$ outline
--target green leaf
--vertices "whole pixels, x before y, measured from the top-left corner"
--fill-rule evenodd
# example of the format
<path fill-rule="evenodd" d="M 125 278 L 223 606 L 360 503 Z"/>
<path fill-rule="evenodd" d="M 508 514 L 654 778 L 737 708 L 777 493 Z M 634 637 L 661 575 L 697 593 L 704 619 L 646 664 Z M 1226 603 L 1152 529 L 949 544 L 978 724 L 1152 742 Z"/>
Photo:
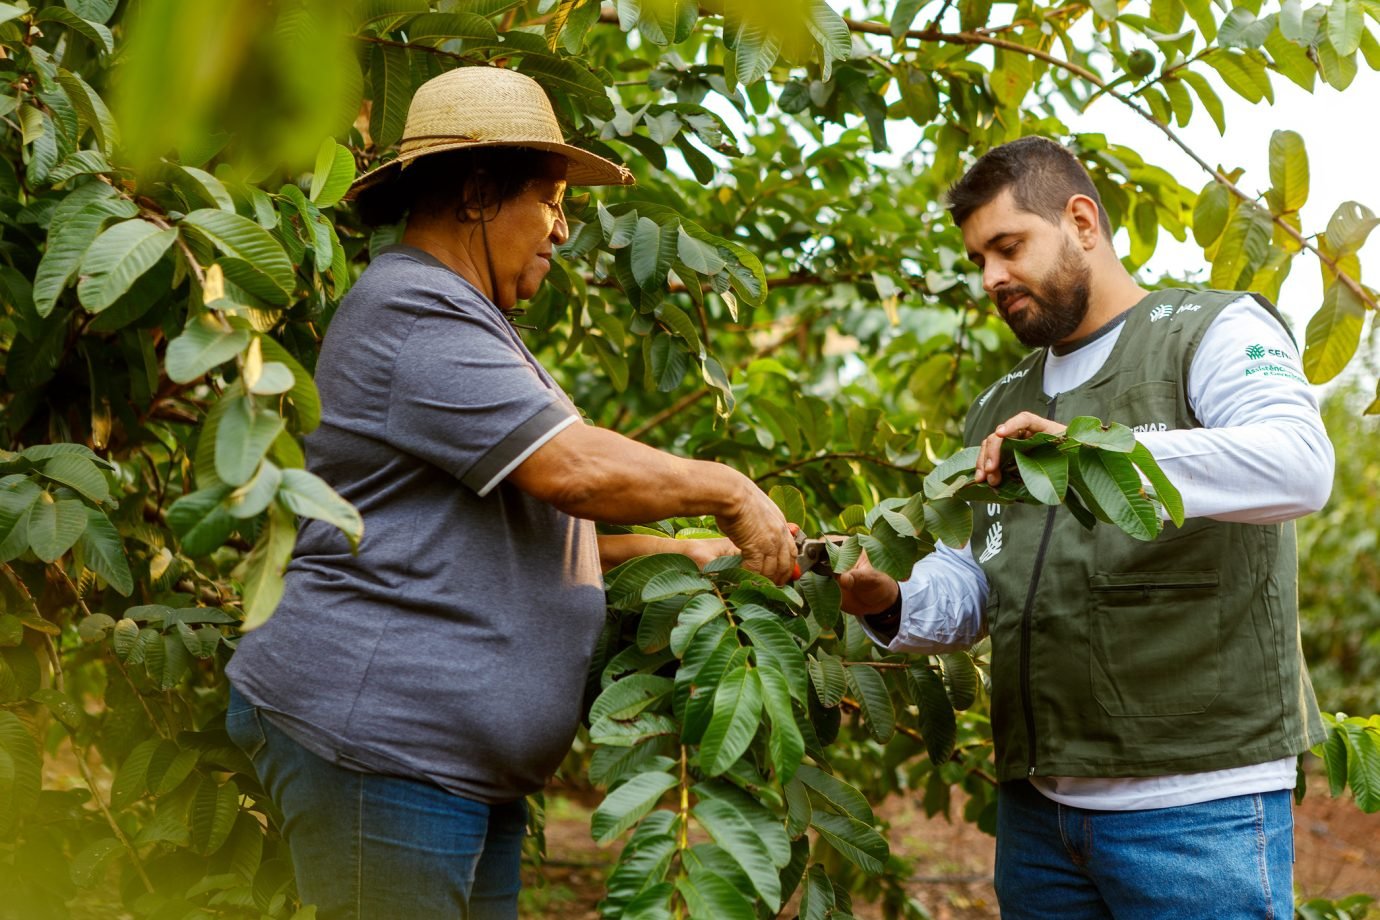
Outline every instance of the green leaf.
<path fill-rule="evenodd" d="M 715 275 L 726 266 L 726 262 L 714 246 L 690 236 L 683 227 L 677 226 L 677 254 L 681 262 L 693 270 L 705 275 Z"/>
<path fill-rule="evenodd" d="M 326 138 L 321 145 L 317 154 L 310 192 L 310 200 L 320 208 L 332 207 L 341 199 L 355 179 L 355 162 L 349 148 L 339 145 L 331 138 Z"/>
<path fill-rule="evenodd" d="M 890 853 L 886 840 L 870 826 L 850 816 L 817 810 L 812 817 L 811 824 L 823 839 L 839 853 L 868 875 L 878 875 L 882 873 Z"/>
<path fill-rule="evenodd" d="M 76 543 L 88 525 L 87 506 L 79 500 L 67 498 L 54 499 L 46 492 L 40 495 L 29 511 L 28 526 L 29 544 L 35 555 L 44 562 L 54 562 Z"/>
<path fill-rule="evenodd" d="M 1272 186 L 1282 205 L 1285 213 L 1299 210 L 1307 200 L 1309 189 L 1309 169 L 1307 156 L 1302 137 L 1292 130 L 1278 130 L 1272 133 L 1269 148 L 1269 167 Z"/>
<path fill-rule="evenodd" d="M 151 738 L 140 743 L 128 754 L 117 770 L 110 792 L 110 807 L 117 811 L 125 807 L 144 795 L 148 789 L 147 782 L 149 767 L 155 752 L 162 742 L 160 738 Z"/>
<path fill-rule="evenodd" d="M 286 366 L 293 375 L 293 384 L 288 393 L 288 398 L 297 414 L 297 428 L 303 434 L 309 434 L 319 426 L 321 415 L 321 406 L 319 393 L 311 376 L 290 352 L 275 340 L 267 336 L 260 336 L 259 341 L 265 359 Z"/>
<path fill-rule="evenodd" d="M 666 791 L 677 785 L 677 780 L 669 774 L 662 772 L 648 772 L 636 775 L 609 794 L 594 812 L 591 818 L 591 831 L 597 843 L 602 846 L 610 842 L 636 823 L 651 810 Z"/>
<path fill-rule="evenodd" d="M 1338 54 L 1344 57 L 1352 55 L 1359 49 L 1364 28 L 1364 8 L 1358 0 L 1331 0 L 1326 16 L 1326 26 L 1328 38 Z"/>
<path fill-rule="evenodd" d="M 670 267 L 670 259 L 661 260 L 662 227 L 648 217 L 639 217 L 631 242 L 631 266 L 634 278 L 641 289 L 648 289 L 661 286 Z"/>
<path fill-rule="evenodd" d="M 1333 379 L 1345 368 L 1358 348 L 1365 320 L 1366 306 L 1349 287 L 1337 280 L 1326 289 L 1322 308 L 1310 319 L 1306 329 L 1305 346 L 1302 357 L 1304 370 L 1310 382 L 1320 384 Z"/>
<path fill-rule="evenodd" d="M 591 725 L 605 718 L 627 720 L 635 717 L 648 708 L 656 706 L 671 694 L 675 683 L 670 678 L 646 674 L 632 674 L 610 684 L 595 701 L 591 707 L 588 720 Z"/>
<path fill-rule="evenodd" d="M 659 573 L 647 581 L 642 592 L 642 601 L 646 603 L 662 600 L 678 595 L 700 593 L 713 590 L 713 584 L 702 575 L 673 570 Z"/>
<path fill-rule="evenodd" d="M 186 215 L 179 226 L 203 237 L 227 255 L 219 261 L 227 279 L 269 304 L 281 306 L 288 304 L 296 285 L 295 271 L 281 245 L 256 222 L 238 214 L 216 209 L 198 209 Z"/>
<path fill-rule="evenodd" d="M 780 909 L 782 894 L 778 870 L 752 825 L 728 802 L 718 799 L 703 799 L 691 811 L 716 844 L 732 857 L 747 875 L 760 899 L 772 912 Z"/>
<path fill-rule="evenodd" d="M 831 79 L 833 62 L 849 59 L 852 49 L 852 38 L 850 29 L 841 16 L 836 12 L 823 0 L 811 0 L 810 7 L 805 23 L 807 28 L 818 43 L 823 78 L 826 82 Z"/>
<path fill-rule="evenodd" d="M 1359 719 L 1351 718 L 1342 723 L 1348 748 L 1347 767 L 1347 780 L 1357 805 L 1362 812 L 1369 814 L 1380 811 L 1380 726 L 1369 724 Z"/>
<path fill-rule="evenodd" d="M 1143 492 L 1140 477 L 1127 455 L 1084 447 L 1075 456 L 1078 491 L 1083 499 L 1101 509 L 1109 521 L 1133 538 L 1141 540 L 1152 540 L 1161 531 L 1162 522 L 1156 509 Z"/>
<path fill-rule="evenodd" d="M 713 714 L 701 740 L 700 757 L 701 770 L 708 776 L 716 776 L 728 770 L 746 750 L 755 735 L 761 716 L 763 702 L 761 682 L 754 669 L 744 668 L 733 669 L 720 681 L 714 695 Z"/>
<path fill-rule="evenodd" d="M 700 571 L 694 560 L 680 553 L 662 553 L 637 558 L 623 564 L 608 572 L 605 577 L 607 586 L 608 601 L 610 606 L 626 609 L 640 609 L 643 591 L 650 578 L 667 571 L 678 571 L 693 575 L 699 575 Z"/>
<path fill-rule="evenodd" d="M 66 454 L 56 456 L 44 462 L 39 473 L 46 478 L 71 488 L 93 501 L 98 503 L 107 501 L 110 497 L 109 487 L 105 477 L 92 461 L 78 455 Z"/>
<path fill-rule="evenodd" d="M 73 858 L 69 866 L 69 876 L 73 884 L 80 888 L 92 888 L 104 880 L 106 866 L 110 857 L 122 850 L 123 846 L 115 837 L 105 837 L 93 841 L 82 848 Z"/>
<path fill-rule="evenodd" d="M 220 785 L 212 776 L 205 776 L 199 785 L 190 811 L 191 845 L 196 852 L 207 855 L 217 852 L 229 837 L 239 813 L 239 789 L 232 780 Z"/>
<path fill-rule="evenodd" d="M 221 419 L 215 442 L 215 471 L 223 482 L 232 486 L 239 486 L 249 481 L 270 446 L 284 428 L 284 421 L 276 412 L 259 406 L 247 395 L 232 398 Z"/>
<path fill-rule="evenodd" d="M 255 517 L 267 508 L 277 493 L 282 479 L 282 470 L 268 459 L 264 459 L 251 479 L 234 490 L 229 497 L 227 510 L 234 518 L 245 519 Z"/>
<path fill-rule="evenodd" d="M 274 612 L 284 590 L 283 573 L 292 553 L 296 534 L 295 523 L 290 513 L 278 505 L 270 505 L 267 521 L 253 549 L 244 561 L 244 586 L 241 594 L 245 618 L 241 628 L 246 631 L 255 628 L 265 622 Z"/>
<path fill-rule="evenodd" d="M 398 142 L 403 134 L 408 110 L 414 89 L 409 53 L 404 48 L 388 45 L 373 45 L 370 50 L 370 77 L 372 81 L 370 131 L 378 150 L 385 150 Z"/>
<path fill-rule="evenodd" d="M 757 915 L 752 905 L 738 889 L 721 877 L 711 872 L 704 871 L 691 876 L 682 876 L 676 879 L 676 888 L 689 908 L 689 916 L 697 918 L 713 918 L 717 920 L 756 920 Z"/>
<path fill-rule="evenodd" d="M 971 654 L 965 651 L 959 651 L 938 656 L 946 679 L 946 687 L 950 702 L 955 711 L 967 710 L 976 701 L 979 676 Z"/>
<path fill-rule="evenodd" d="M 774 614 L 758 617 L 748 618 L 743 615 L 747 607 L 741 607 L 738 612 L 740 616 L 738 628 L 751 639 L 758 666 L 771 665 L 785 677 L 791 697 L 804 705 L 806 699 L 808 678 L 804 655 L 795 640 Z"/>
<path fill-rule="evenodd" d="M 302 516 L 322 520 L 339 528 L 348 539 L 352 548 L 357 549 L 363 536 L 364 528 L 362 518 L 354 506 L 339 496 L 326 482 L 310 472 L 298 469 L 288 469 L 283 472 L 278 498 L 286 507 Z"/>
<path fill-rule="evenodd" d="M 1193 231 L 1195 241 L 1203 248 L 1209 247 L 1221 236 L 1231 212 L 1231 194 L 1225 185 L 1212 179 L 1200 193 L 1194 208 L 1193 217 Z"/>
<path fill-rule="evenodd" d="M 706 593 L 695 596 L 681 609 L 676 625 L 672 628 L 669 640 L 669 645 L 673 653 L 679 656 L 683 655 L 694 637 L 704 625 L 725 612 L 724 602 L 715 595 Z"/>
<path fill-rule="evenodd" d="M 111 30 L 101 23 L 92 22 L 63 7 L 47 7 L 38 11 L 35 18 L 38 22 L 57 22 L 90 41 L 96 46 L 98 52 L 109 54 L 114 50 L 114 42 Z"/>
<path fill-rule="evenodd" d="M 925 5 L 926 0 L 899 0 L 892 13 L 889 26 L 893 39 L 898 39 L 908 31 L 920 9 Z"/>
<path fill-rule="evenodd" d="M 846 692 L 847 681 L 843 666 L 839 660 L 822 649 L 818 649 L 808 662 L 807 668 L 820 703 L 824 706 L 830 708 L 838 706 Z"/>
<path fill-rule="evenodd" d="M 42 781 L 42 758 L 32 736 L 17 715 L 8 711 L 0 711 L 0 774 L 0 834 L 6 834 L 8 839 L 14 839 L 13 832 L 16 820 L 31 812 L 38 804 Z"/>
<path fill-rule="evenodd" d="M 1330 724 L 1325 742 L 1320 747 L 1329 782 L 1330 794 L 1335 798 L 1341 795 L 1345 789 L 1347 773 L 1348 747 L 1346 741 L 1346 733 L 1340 724 Z M 1324 716 L 1331 722 L 1331 716 Z"/>
<path fill-rule="evenodd" d="M 1163 473 L 1150 451 L 1143 445 L 1138 443 L 1130 455 L 1132 462 L 1149 483 L 1154 492 L 1154 496 L 1169 513 L 1172 521 L 1178 526 L 1182 526 L 1185 514 L 1181 495 L 1177 489 Z"/>
<path fill-rule="evenodd" d="M 1195 72 L 1185 71 L 1180 74 L 1180 79 L 1194 89 L 1198 96 L 1200 101 L 1209 114 L 1221 135 L 1225 135 L 1225 115 L 1223 103 L 1211 85 L 1203 75 Z"/>
<path fill-rule="evenodd" d="M 86 507 L 87 524 L 79 540 L 80 549 L 86 566 L 106 581 L 109 586 L 122 596 L 130 596 L 134 585 L 133 578 L 118 530 L 101 510 Z"/>
<path fill-rule="evenodd" d="M 1205 62 L 1216 70 L 1226 86 L 1253 104 L 1267 99 L 1273 105 L 1273 92 L 1262 56 L 1257 50 L 1243 53 L 1224 51 L 1204 57 Z"/>
<path fill-rule="evenodd" d="M 168 524 L 179 537 L 184 553 L 194 557 L 206 555 L 223 544 L 235 526 L 235 520 L 220 503 L 232 491 L 226 486 L 216 486 L 191 493 L 180 498 L 168 509 L 167 516 Z"/>
<path fill-rule="evenodd" d="M 929 501 L 924 507 L 925 528 L 933 535 L 951 548 L 960 548 L 968 543 L 972 533 L 973 521 L 972 507 L 964 500 L 953 498 L 945 498 Z"/>
<path fill-rule="evenodd" d="M 1028 453 L 1018 449 L 1013 452 L 1023 483 L 1037 501 L 1047 505 L 1056 505 L 1062 503 L 1068 482 L 1068 459 L 1066 454 L 1056 449 L 1039 448 Z"/>
<path fill-rule="evenodd" d="M 1236 7 L 1231 10 L 1221 22 L 1217 37 L 1218 45 L 1226 47 L 1249 48 L 1258 48 L 1263 44 L 1274 27 L 1275 20 L 1271 17 L 1257 19 L 1256 14 L 1245 7 Z"/>
<path fill-rule="evenodd" d="M 919 727 L 931 762 L 937 767 L 947 762 L 952 754 L 956 740 L 956 719 L 954 708 L 939 674 L 924 664 L 916 664 L 907 670 L 919 714 Z"/>
<path fill-rule="evenodd" d="M 80 272 L 83 277 L 78 286 L 78 296 L 83 306 L 91 313 L 100 313 L 131 288 L 134 282 L 163 257 L 176 240 L 177 232 L 171 228 L 162 230 L 147 221 L 132 219 L 112 226 L 97 237 L 82 258 Z"/>
<path fill-rule="evenodd" d="M 805 753 L 804 742 L 792 707 L 790 690 L 785 675 L 774 667 L 769 665 L 758 668 L 758 675 L 763 687 L 764 708 L 771 722 L 771 732 L 769 740 L 769 755 L 779 783 L 788 781 L 798 768 Z"/>
<path fill-rule="evenodd" d="M 112 189 L 103 183 L 91 183 L 68 195 L 58 208 L 49 227 L 47 247 L 33 280 L 33 299 L 36 311 L 41 318 L 50 314 L 63 289 L 71 282 L 91 245 L 109 221 L 118 218 L 133 218 L 138 212 L 138 207 L 126 199 L 115 197 Z M 88 192 L 87 188 L 104 190 L 106 194 Z"/>
<path fill-rule="evenodd" d="M 1339 206 L 1329 220 L 1327 231 L 1327 242 L 1334 252 L 1334 257 L 1341 257 L 1357 252 L 1372 230 L 1380 223 L 1380 219 L 1367 207 L 1357 202 L 1349 201 Z"/>
<path fill-rule="evenodd" d="M 818 802 L 841 814 L 849 816 L 860 822 L 872 822 L 875 818 L 865 797 L 854 787 L 812 765 L 802 764 L 797 771 L 795 779 L 802 783 L 812 791 Z"/>
<path fill-rule="evenodd" d="M 415 43 L 424 39 L 471 39 L 481 43 L 493 43 L 497 41 L 497 35 L 493 24 L 483 15 L 478 15 L 472 12 L 453 12 L 451 13 L 425 13 L 415 17 L 407 24 L 407 33 L 410 40 Z"/>
<path fill-rule="evenodd" d="M 885 744 L 895 733 L 895 711 L 884 680 L 877 671 L 863 665 L 845 668 L 846 677 L 858 699 L 866 728 L 878 743 Z"/>
<path fill-rule="evenodd" d="M 185 383 L 195 380 L 217 366 L 237 356 L 250 344 L 250 333 L 244 330 L 226 328 L 221 320 L 209 313 L 203 313 L 191 319 L 181 335 L 169 343 L 165 363 L 169 378 L 176 382 Z"/>
<path fill-rule="evenodd" d="M 1133 432 L 1126 426 L 1115 422 L 1104 424 L 1094 417 L 1083 416 L 1072 419 L 1063 435 L 1068 439 L 1087 446 L 1120 453 L 1128 453 L 1133 450 L 1136 444 Z"/>

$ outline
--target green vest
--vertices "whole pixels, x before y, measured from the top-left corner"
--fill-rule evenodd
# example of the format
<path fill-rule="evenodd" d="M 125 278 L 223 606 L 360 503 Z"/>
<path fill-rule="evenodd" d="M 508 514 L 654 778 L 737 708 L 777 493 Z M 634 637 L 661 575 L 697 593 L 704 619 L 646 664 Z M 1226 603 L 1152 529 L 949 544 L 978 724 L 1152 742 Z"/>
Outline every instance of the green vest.
<path fill-rule="evenodd" d="M 1301 651 L 1298 623 L 1296 539 L 1293 524 L 1249 525 L 1194 518 L 1148 542 L 1134 540 L 1107 523 L 1086 531 L 1064 507 L 975 505 L 972 549 L 990 584 L 985 617 L 992 640 L 992 719 L 999 780 L 1038 775 L 1117 777 L 1208 771 L 1259 763 L 1297 754 L 1325 738 Z M 1186 399 L 1189 367 L 1205 332 L 1223 308 L 1243 296 L 1236 292 L 1156 291 L 1133 308 L 1106 363 L 1084 384 L 1050 399 L 1042 391 L 1045 350 L 1032 353 L 980 397 L 966 419 L 965 443 L 975 446 L 1000 423 L 1024 410 L 1064 422 L 1085 414 L 1147 432 L 1201 427 Z M 1256 298 L 1288 329 L 1273 306 Z"/>

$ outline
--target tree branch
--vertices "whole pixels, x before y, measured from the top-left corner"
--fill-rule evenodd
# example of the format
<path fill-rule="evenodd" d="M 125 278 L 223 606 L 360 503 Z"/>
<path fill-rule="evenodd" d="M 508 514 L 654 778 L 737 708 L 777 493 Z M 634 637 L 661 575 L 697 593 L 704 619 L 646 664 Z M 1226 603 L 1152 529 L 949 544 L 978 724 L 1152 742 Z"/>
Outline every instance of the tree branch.
<path fill-rule="evenodd" d="M 857 461 L 918 475 L 921 471 L 914 467 L 898 465 L 878 456 L 857 452 L 830 452 L 801 459 L 774 469 L 754 478 L 754 482 L 760 483 L 766 480 L 811 464 L 836 459 Z"/>
<path fill-rule="evenodd" d="M 1255 197 L 1247 194 L 1219 170 L 1212 166 L 1183 141 L 1169 126 L 1161 122 L 1128 95 L 1117 90 L 1091 71 L 1040 49 L 977 32 L 944 33 L 934 29 L 910 30 L 904 36 L 921 41 L 965 45 L 986 45 L 1030 56 L 1076 76 L 1094 86 L 1103 93 L 1116 99 L 1156 127 L 1203 170 L 1241 201 L 1254 204 Z M 1380 310 L 1380 304 L 1359 282 L 1344 271 L 1333 258 L 1324 253 L 1280 216 L 1270 212 L 1271 221 L 1302 248 L 1311 252 L 1332 271 L 1339 280 L 1372 310 Z M 863 33 L 891 35 L 889 28 L 886 24 L 844 18 L 851 31 Z"/>

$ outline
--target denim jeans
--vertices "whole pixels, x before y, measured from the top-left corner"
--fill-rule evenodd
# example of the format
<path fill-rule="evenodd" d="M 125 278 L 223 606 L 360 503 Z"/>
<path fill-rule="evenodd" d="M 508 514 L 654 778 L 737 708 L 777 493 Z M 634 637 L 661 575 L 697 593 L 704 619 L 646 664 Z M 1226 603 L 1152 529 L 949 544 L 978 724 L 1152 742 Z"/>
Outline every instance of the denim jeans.
<path fill-rule="evenodd" d="M 394 920 L 405 917 L 511 920 L 516 919 L 521 845 L 525 833 L 526 811 L 524 801 L 494 805 L 468 800 L 423 781 L 347 770 L 308 751 L 274 725 L 232 688 L 226 723 L 230 738 L 251 758 L 263 786 L 285 817 L 282 831 L 291 853 L 302 904 L 317 904 L 317 920 Z"/>
<path fill-rule="evenodd" d="M 1237 796 L 1194 805 L 1134 811 L 1096 811 L 1065 806 L 1048 799 L 1025 780 L 1003 783 L 999 788 L 995 884 L 1003 920 L 1034 918 L 1142 920 L 1290 920 L 1293 916 L 1293 819 L 1289 791 Z"/>

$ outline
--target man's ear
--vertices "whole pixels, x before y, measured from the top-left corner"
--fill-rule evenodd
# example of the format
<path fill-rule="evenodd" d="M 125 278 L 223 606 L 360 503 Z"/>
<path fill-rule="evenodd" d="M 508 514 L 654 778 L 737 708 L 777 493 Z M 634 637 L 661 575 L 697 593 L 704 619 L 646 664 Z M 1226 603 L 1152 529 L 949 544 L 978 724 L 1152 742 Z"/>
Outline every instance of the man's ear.
<path fill-rule="evenodd" d="M 1065 216 L 1071 223 L 1084 250 L 1089 251 L 1093 249 L 1102 235 L 1099 208 L 1095 201 L 1087 195 L 1078 194 L 1071 197 L 1066 205 Z"/>

